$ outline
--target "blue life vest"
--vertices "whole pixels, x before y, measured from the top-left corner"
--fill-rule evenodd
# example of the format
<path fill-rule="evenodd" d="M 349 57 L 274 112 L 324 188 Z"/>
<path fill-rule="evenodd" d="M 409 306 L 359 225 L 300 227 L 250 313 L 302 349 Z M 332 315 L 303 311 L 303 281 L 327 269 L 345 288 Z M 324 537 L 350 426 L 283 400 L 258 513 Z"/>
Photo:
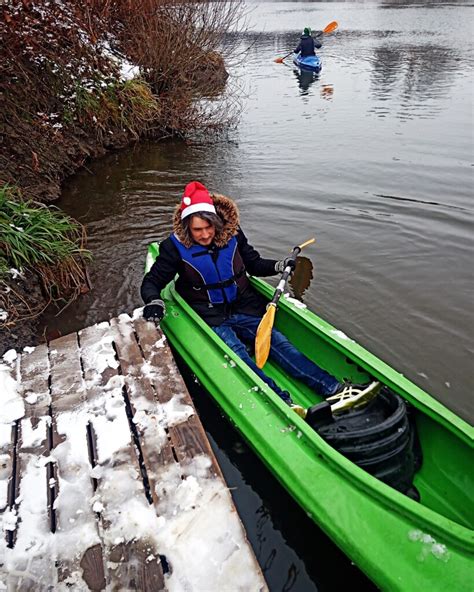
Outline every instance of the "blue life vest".
<path fill-rule="evenodd" d="M 185 280 L 186 276 L 190 277 L 187 283 L 192 284 L 192 289 L 198 291 L 207 291 L 207 298 L 211 304 L 217 304 L 230 303 L 236 300 L 238 292 L 236 281 L 244 275 L 245 269 L 241 263 L 242 269 L 235 273 L 235 259 L 237 248 L 237 237 L 232 237 L 224 247 L 215 247 L 209 249 L 200 245 L 194 245 L 186 248 L 173 233 L 171 238 L 185 264 L 185 270 L 183 275 L 180 274 L 180 279 Z M 217 249 L 217 256 L 215 261 L 214 257 Z"/>

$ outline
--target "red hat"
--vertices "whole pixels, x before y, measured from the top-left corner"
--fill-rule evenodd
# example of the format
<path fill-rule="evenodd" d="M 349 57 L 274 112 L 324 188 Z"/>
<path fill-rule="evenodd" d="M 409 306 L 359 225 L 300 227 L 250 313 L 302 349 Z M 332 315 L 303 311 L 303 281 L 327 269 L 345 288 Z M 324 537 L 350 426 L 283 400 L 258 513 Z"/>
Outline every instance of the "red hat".
<path fill-rule="evenodd" d="M 199 182 L 193 181 L 186 186 L 183 194 L 181 206 L 181 220 L 188 216 L 200 212 L 209 212 L 216 213 L 216 211 L 211 197 L 206 187 Z"/>

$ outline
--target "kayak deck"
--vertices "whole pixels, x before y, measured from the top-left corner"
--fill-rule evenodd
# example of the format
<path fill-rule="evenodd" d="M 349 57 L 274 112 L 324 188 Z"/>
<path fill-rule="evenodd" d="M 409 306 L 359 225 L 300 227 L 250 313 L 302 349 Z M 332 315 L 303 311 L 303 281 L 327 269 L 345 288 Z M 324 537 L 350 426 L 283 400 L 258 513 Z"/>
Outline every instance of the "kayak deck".
<path fill-rule="evenodd" d="M 293 54 L 293 63 L 297 66 L 303 70 L 315 72 L 319 72 L 322 67 L 322 61 L 320 57 L 316 55 L 312 56 L 301 57 L 300 54 Z"/>

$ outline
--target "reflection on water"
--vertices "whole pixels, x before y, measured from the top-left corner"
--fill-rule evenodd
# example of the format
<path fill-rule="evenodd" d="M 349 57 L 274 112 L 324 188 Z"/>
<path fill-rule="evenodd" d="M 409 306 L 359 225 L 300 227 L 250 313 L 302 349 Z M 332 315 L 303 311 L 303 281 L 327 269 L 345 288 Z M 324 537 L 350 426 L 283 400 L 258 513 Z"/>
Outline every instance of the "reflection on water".
<path fill-rule="evenodd" d="M 459 54 L 455 50 L 430 43 L 415 46 L 406 44 L 398 49 L 393 47 L 391 43 L 374 50 L 370 60 L 372 66 L 371 77 L 371 91 L 376 106 L 373 110 L 378 116 L 386 116 L 386 110 L 380 103 L 388 100 L 396 105 L 395 113 L 391 110 L 390 115 L 395 115 L 402 120 L 415 117 L 432 118 L 436 117 L 443 108 L 437 100 L 447 96 L 452 91 L 452 86 L 456 84 L 457 73 L 462 63 Z"/>
<path fill-rule="evenodd" d="M 305 292 L 310 286 L 313 279 L 313 264 L 311 260 L 304 256 L 298 256 L 295 271 L 291 277 L 289 283 L 293 291 L 294 297 L 299 300 L 304 301 L 303 297 Z"/>
<path fill-rule="evenodd" d="M 307 95 L 310 87 L 315 81 L 319 80 L 319 73 L 308 71 L 298 69 L 293 70 L 294 73 L 298 81 L 298 84 L 301 91 L 301 95 Z"/>
<path fill-rule="evenodd" d="M 320 94 L 323 99 L 330 100 L 333 98 L 334 90 L 334 86 L 330 84 L 323 84 L 321 87 Z"/>

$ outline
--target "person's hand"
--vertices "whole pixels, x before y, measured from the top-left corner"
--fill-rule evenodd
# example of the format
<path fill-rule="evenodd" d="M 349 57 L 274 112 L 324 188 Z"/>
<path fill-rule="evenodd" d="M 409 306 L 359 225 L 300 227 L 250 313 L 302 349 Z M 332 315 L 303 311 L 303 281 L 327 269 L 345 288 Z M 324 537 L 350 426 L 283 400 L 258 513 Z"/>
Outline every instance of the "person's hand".
<path fill-rule="evenodd" d="M 292 272 L 293 271 L 295 270 L 296 264 L 295 260 L 291 257 L 289 256 L 282 260 L 276 262 L 275 267 L 275 271 L 278 273 L 283 273 L 286 267 L 290 267 Z"/>
<path fill-rule="evenodd" d="M 143 317 L 148 321 L 152 321 L 159 322 L 164 316 L 166 311 L 164 302 L 160 299 L 155 299 L 148 303 L 144 308 L 143 313 Z"/>

